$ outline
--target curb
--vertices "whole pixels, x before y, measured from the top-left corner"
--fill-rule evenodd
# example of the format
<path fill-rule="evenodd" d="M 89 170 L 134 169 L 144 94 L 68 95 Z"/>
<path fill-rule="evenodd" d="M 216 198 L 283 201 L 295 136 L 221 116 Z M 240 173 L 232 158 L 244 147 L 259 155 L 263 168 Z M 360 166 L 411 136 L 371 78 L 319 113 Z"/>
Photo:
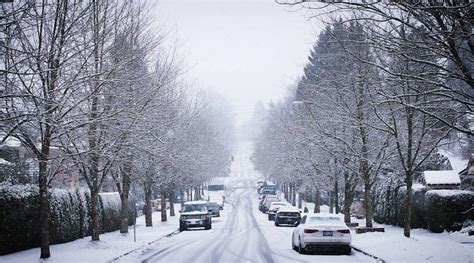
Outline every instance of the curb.
<path fill-rule="evenodd" d="M 374 258 L 374 259 L 378 261 L 376 262 L 385 263 L 386 261 L 382 259 L 367 252 L 363 251 L 363 250 L 353 246 L 351 246 L 352 248 L 358 252 L 359 252 L 367 256 Z"/>
<path fill-rule="evenodd" d="M 139 250 L 143 248 L 144 246 L 151 245 L 165 238 L 171 237 L 180 233 L 182 233 L 178 230 L 176 230 L 163 236 L 155 240 L 149 242 L 145 245 L 138 247 L 123 254 L 122 254 L 117 257 L 107 261 L 109 263 L 116 262 L 121 258 Z"/>

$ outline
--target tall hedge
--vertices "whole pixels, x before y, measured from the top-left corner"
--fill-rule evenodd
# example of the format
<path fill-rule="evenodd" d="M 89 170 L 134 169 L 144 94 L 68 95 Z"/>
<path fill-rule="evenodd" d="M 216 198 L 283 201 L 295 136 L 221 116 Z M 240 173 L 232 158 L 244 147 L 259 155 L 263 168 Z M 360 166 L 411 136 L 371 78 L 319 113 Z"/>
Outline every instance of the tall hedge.
<path fill-rule="evenodd" d="M 450 231 L 460 231 L 465 220 L 474 220 L 474 217 L 472 213 L 468 214 L 464 213 L 472 207 L 474 203 L 474 193 L 470 191 L 452 190 L 434 190 L 426 192 L 427 218 L 427 224 L 430 231 L 439 233 L 445 230 Z"/>
<path fill-rule="evenodd" d="M 6 254 L 40 246 L 39 215 L 39 192 L 38 187 L 31 185 L 22 185 L 0 184 L 0 255 Z M 51 244 L 57 244 L 71 241 L 91 235 L 90 194 L 88 190 L 84 189 L 67 190 L 55 189 L 50 189 L 50 240 Z M 105 193 L 100 195 L 101 229 L 102 233 L 118 230 L 120 227 L 120 197 L 118 193 Z M 133 223 L 133 216 L 128 221 Z"/>
<path fill-rule="evenodd" d="M 465 214 L 464 212 L 471 208 L 474 202 L 474 193 L 469 191 L 453 190 L 429 190 L 424 187 L 418 187 L 413 189 L 411 224 L 411 228 L 424 228 L 437 233 L 445 231 L 457 231 L 461 229 L 464 221 L 469 219 L 474 220 L 473 214 Z M 377 192 L 374 201 L 374 220 L 379 223 L 404 226 L 404 215 L 406 192 L 406 187 L 399 187 L 391 188 L 390 187 Z"/>
<path fill-rule="evenodd" d="M 397 186 L 399 187 L 388 188 L 378 192 L 374 199 L 374 219 L 376 222 L 400 226 L 404 226 L 404 216 L 406 193 L 406 187 L 402 186 Z M 411 224 L 412 228 L 426 228 L 426 223 L 425 216 L 426 212 L 425 201 L 425 194 L 428 189 L 421 187 L 413 188 L 412 197 L 412 213 Z"/>

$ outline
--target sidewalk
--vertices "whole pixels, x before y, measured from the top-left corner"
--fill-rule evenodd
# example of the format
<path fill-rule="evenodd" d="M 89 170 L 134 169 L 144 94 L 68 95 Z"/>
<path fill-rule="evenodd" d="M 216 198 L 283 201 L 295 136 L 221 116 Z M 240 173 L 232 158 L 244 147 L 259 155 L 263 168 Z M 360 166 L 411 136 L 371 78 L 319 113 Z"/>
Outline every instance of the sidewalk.
<path fill-rule="evenodd" d="M 136 241 L 134 243 L 133 226 L 129 226 L 129 233 L 125 235 L 120 234 L 118 231 L 102 234 L 99 241 L 94 243 L 90 241 L 90 236 L 67 243 L 54 245 L 50 246 L 51 256 L 48 260 L 39 260 L 40 248 L 35 248 L 10 254 L 4 256 L 0 256 L 0 262 L 51 262 L 55 263 L 72 262 L 107 262 L 130 251 L 146 245 L 151 242 L 156 240 L 177 230 L 179 225 L 179 213 L 173 217 L 169 217 L 169 209 L 168 211 L 168 222 L 161 222 L 161 216 L 160 212 L 153 212 L 153 227 L 145 227 L 145 218 L 143 215 L 137 218 L 136 235 Z M 179 206 L 176 209 L 178 212 Z"/>

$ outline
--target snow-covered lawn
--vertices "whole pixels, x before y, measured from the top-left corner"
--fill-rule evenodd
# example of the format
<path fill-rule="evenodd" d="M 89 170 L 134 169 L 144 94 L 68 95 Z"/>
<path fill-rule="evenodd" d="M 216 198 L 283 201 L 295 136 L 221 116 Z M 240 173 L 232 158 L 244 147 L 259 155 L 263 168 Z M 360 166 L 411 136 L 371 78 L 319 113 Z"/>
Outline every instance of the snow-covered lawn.
<path fill-rule="evenodd" d="M 149 243 L 154 241 L 178 229 L 178 225 L 179 214 L 173 217 L 168 217 L 168 222 L 161 222 L 161 215 L 160 212 L 153 213 L 153 227 L 145 227 L 145 217 L 141 216 L 137 218 L 136 237 L 136 241 L 134 243 L 133 226 L 129 226 L 129 234 L 123 235 L 117 231 L 100 235 L 101 241 L 97 242 L 90 242 L 91 236 L 67 243 L 54 245 L 50 247 L 51 253 L 51 257 L 45 261 L 39 260 L 40 248 L 35 248 L 2 256 L 0 256 L 0 262 L 20 262 L 24 263 L 31 262 L 52 262 L 56 263 L 71 262 L 106 262 L 132 250 L 145 246 Z M 179 208 L 179 204 L 176 204 L 176 212 Z"/>
<path fill-rule="evenodd" d="M 474 262 L 474 238 L 458 232 L 435 234 L 423 229 L 416 229 L 411 231 L 411 238 L 405 238 L 403 235 L 403 228 L 384 225 L 385 229 L 385 233 L 375 233 L 353 234 L 353 246 L 382 259 L 388 262 Z M 459 242 L 473 242 L 468 245 Z"/>

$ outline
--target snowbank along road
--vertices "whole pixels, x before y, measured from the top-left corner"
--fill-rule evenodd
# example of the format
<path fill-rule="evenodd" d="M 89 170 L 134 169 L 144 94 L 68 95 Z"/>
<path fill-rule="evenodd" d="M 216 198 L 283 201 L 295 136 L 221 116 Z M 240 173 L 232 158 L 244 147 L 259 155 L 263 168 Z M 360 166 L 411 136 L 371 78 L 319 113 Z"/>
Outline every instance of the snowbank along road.
<path fill-rule="evenodd" d="M 258 211 L 258 198 L 255 188 L 255 183 L 258 178 L 258 173 L 254 170 L 250 160 L 251 144 L 242 144 L 239 148 L 234 160 L 230 177 L 226 179 L 226 205 L 219 218 L 213 218 L 212 230 L 204 230 L 200 229 L 185 231 L 167 238 L 121 258 L 121 262 L 171 262 L 175 263 L 182 262 L 312 262 L 316 261 L 325 262 L 374 262 L 374 259 L 353 250 L 352 255 L 301 255 L 291 249 L 291 239 L 292 227 L 275 227 L 273 223 L 267 220 L 267 216 Z"/>

